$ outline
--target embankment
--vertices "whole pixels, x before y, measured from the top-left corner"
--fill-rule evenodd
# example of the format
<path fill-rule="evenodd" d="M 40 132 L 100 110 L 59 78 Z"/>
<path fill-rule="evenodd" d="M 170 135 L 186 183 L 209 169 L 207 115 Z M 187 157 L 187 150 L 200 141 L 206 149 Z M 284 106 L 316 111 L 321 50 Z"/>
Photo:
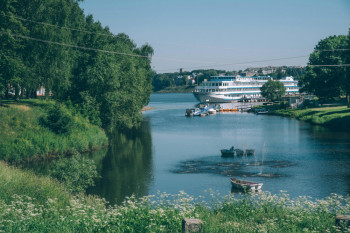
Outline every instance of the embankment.
<path fill-rule="evenodd" d="M 319 108 L 299 109 L 275 110 L 273 114 L 287 117 L 291 117 L 308 122 L 312 124 L 325 126 L 333 129 L 346 131 L 350 131 L 350 109 L 345 106 L 338 106 L 334 107 L 323 107 Z"/>
<path fill-rule="evenodd" d="M 9 101 L 3 102 L 0 107 L 0 160 L 9 161 L 14 161 L 29 160 L 37 158 L 44 158 L 69 153 L 82 152 L 92 150 L 107 145 L 108 139 L 104 131 L 97 126 L 89 123 L 88 119 L 84 118 L 76 111 L 54 101 L 34 100 L 25 100 L 20 102 Z"/>

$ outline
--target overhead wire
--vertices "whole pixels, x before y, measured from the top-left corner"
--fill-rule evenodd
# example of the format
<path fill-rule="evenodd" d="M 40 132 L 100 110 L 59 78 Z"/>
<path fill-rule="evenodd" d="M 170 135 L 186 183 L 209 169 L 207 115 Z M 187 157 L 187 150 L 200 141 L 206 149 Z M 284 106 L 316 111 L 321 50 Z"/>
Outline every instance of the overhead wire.
<path fill-rule="evenodd" d="M 6 17 L 10 18 L 12 17 L 20 20 L 29 22 L 43 25 L 48 26 L 64 29 L 68 29 L 69 30 L 81 32 L 90 34 L 94 34 L 102 36 L 112 37 L 116 37 L 118 36 L 113 34 L 109 34 L 94 32 L 88 31 L 80 29 L 73 28 L 64 26 L 60 26 L 43 22 L 36 21 L 28 19 L 26 19 L 13 15 L 8 15 L 4 13 L 0 13 Z"/>
<path fill-rule="evenodd" d="M 69 44 L 57 42 L 46 40 L 35 38 L 27 36 L 20 35 L 6 32 L 0 31 L 0 34 L 4 34 L 24 39 L 36 41 L 45 43 L 58 45 L 63 46 L 80 49 L 94 51 L 105 53 L 121 55 L 136 57 L 151 58 L 150 56 L 141 55 L 124 53 L 106 50 L 99 49 L 86 47 Z"/>
<path fill-rule="evenodd" d="M 161 57 L 154 56 L 151 58 L 156 59 L 175 61 L 189 62 L 202 63 L 209 63 L 212 65 L 205 66 L 187 67 L 183 69 L 195 69 L 213 67 L 213 66 L 218 67 L 226 66 L 245 65 L 255 63 L 265 62 L 283 60 L 299 58 L 306 57 L 310 55 L 302 55 L 304 56 L 288 57 L 280 58 L 264 60 L 234 63 L 214 63 L 206 61 L 190 60 Z M 134 54 L 123 53 L 114 51 L 104 50 L 74 45 L 65 43 L 57 42 L 35 38 L 6 32 L 0 32 L 1 34 L 5 34 L 20 38 L 25 39 L 47 43 L 63 46 L 80 49 L 101 52 L 105 53 L 123 55 L 128 56 L 149 58 L 151 56 L 147 56 Z M 8 15 L 4 13 L 0 13 L 6 17 L 12 17 L 20 20 L 38 24 L 60 28 L 85 33 L 111 37 L 117 37 L 116 35 L 88 31 L 69 27 L 56 25 L 27 19 L 13 15 Z M 317 50 L 313 50 L 319 52 L 342 51 L 349 51 L 350 49 L 343 49 L 321 50 Z M 315 66 L 313 67 L 322 66 L 349 66 L 349 64 L 342 64 L 338 65 L 307 65 L 310 66 Z M 175 70 L 179 69 L 165 69 L 163 70 L 157 70 L 162 72 L 166 71 Z M 118 37 L 122 39 L 124 38 Z"/>

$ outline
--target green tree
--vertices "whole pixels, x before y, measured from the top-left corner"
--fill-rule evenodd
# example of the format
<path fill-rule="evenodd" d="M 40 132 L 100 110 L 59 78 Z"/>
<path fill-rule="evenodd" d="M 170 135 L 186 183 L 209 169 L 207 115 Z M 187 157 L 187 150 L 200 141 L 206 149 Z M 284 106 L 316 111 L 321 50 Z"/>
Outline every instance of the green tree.
<path fill-rule="evenodd" d="M 261 95 L 266 98 L 272 101 L 281 100 L 282 96 L 286 93 L 286 88 L 282 82 L 276 80 L 276 81 L 270 79 L 260 88 L 261 92 Z"/>
<path fill-rule="evenodd" d="M 339 50 L 340 49 L 348 48 L 349 44 L 348 36 L 339 35 L 341 36 L 331 36 L 322 40 L 316 45 L 315 50 L 310 56 L 306 73 L 301 78 L 299 84 L 302 88 L 301 91 L 305 91 L 311 93 L 313 93 L 321 99 L 330 99 L 345 94 L 349 96 L 350 92 L 348 79 L 346 77 L 346 70 L 345 66 L 328 66 L 330 65 L 341 65 L 346 63 L 346 58 L 348 55 L 349 51 Z M 327 66 L 321 66 L 326 64 Z"/>
<path fill-rule="evenodd" d="M 347 100 L 348 108 L 350 108 L 350 66 L 347 66 L 346 69 L 346 73 L 344 89 L 345 89 L 346 95 Z M 350 64 L 350 52 L 349 50 L 346 54 L 346 64 Z M 348 47 L 346 48 L 350 49 L 350 29 L 349 27 L 348 40 Z"/>
<path fill-rule="evenodd" d="M 282 79 L 283 75 L 282 68 L 280 67 L 278 68 L 277 69 L 275 75 L 277 80 L 278 80 Z"/>

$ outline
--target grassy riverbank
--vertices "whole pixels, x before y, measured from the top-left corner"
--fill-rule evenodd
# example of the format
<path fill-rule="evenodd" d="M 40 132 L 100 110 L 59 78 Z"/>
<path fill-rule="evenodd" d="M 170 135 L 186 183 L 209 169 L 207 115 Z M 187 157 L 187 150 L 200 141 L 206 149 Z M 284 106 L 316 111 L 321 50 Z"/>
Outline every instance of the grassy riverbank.
<path fill-rule="evenodd" d="M 69 109 L 65 106 L 52 101 L 36 100 L 24 100 L 20 102 L 9 101 L 1 102 L 0 109 L 0 159 L 7 161 L 19 161 L 24 159 L 43 158 L 48 156 L 87 151 L 106 145 L 108 141 L 107 137 L 104 132 L 97 126 L 90 124 L 88 120 L 84 118 L 73 109 Z"/>
<path fill-rule="evenodd" d="M 286 194 L 272 195 L 265 193 L 251 195 L 247 194 L 240 198 L 230 197 L 223 197 L 210 193 L 212 201 L 195 200 L 190 196 L 184 193 L 173 195 L 160 193 L 155 197 L 146 197 L 139 199 L 129 198 L 122 205 L 107 207 L 105 202 L 97 197 L 87 196 L 83 194 L 72 196 L 57 182 L 48 178 L 35 176 L 31 172 L 23 171 L 9 167 L 0 161 L 0 232 L 181 232 L 181 222 L 183 218 L 199 218 L 204 222 L 204 232 L 337 232 L 334 223 L 336 214 L 342 214 L 350 212 L 350 199 L 334 195 L 324 200 L 313 201 L 304 197 L 292 200 Z"/>
<path fill-rule="evenodd" d="M 276 110 L 274 113 L 278 115 L 297 118 L 297 119 L 309 122 L 313 124 L 326 126 L 331 128 L 343 130 L 350 131 L 350 109 L 345 106 L 338 106 L 334 107 L 324 107 L 316 108 L 302 109 L 298 109 Z"/>

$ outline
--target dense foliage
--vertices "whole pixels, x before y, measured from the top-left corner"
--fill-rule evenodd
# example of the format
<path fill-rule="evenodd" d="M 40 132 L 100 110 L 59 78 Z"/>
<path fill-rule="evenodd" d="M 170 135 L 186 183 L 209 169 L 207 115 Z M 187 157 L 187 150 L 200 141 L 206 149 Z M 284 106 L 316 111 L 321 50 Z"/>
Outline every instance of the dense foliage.
<path fill-rule="evenodd" d="M 189 76 L 194 79 L 195 84 L 199 84 L 203 82 L 204 79 L 209 79 L 211 75 L 212 76 L 223 74 L 229 75 L 230 73 L 223 70 L 218 70 L 211 69 L 207 70 L 193 70 L 190 72 L 178 72 L 170 73 L 154 74 L 152 81 L 153 89 L 155 92 L 165 89 L 169 87 L 180 86 L 185 86 L 192 85 L 192 81 L 188 79 Z"/>
<path fill-rule="evenodd" d="M 115 128 L 131 128 L 140 124 L 141 114 L 140 109 L 150 101 L 152 72 L 150 65 L 150 58 L 154 50 L 147 44 L 138 48 L 134 42 L 125 34 L 113 35 L 108 28 L 95 21 L 91 15 L 85 16 L 77 1 L 71 0 L 55 0 L 51 1 L 31 0 L 0 0 L 0 46 L 2 51 L 0 55 L 0 94 L 7 98 L 12 93 L 16 98 L 27 97 L 34 97 L 37 90 L 44 86 L 47 97 L 51 92 L 54 98 L 60 101 L 69 101 L 89 117 L 91 122 L 102 125 L 105 129 L 111 130 Z"/>
<path fill-rule="evenodd" d="M 302 91 L 305 91 L 313 93 L 320 98 L 325 100 L 345 95 L 349 98 L 350 92 L 350 79 L 349 68 L 341 65 L 349 64 L 350 58 L 349 59 L 350 54 L 349 50 L 345 50 L 350 48 L 350 33 L 349 36 L 339 35 L 341 36 L 331 36 L 322 40 L 316 45 L 315 50 L 310 56 L 306 74 L 301 79 L 299 84 L 302 88 Z"/>
<path fill-rule="evenodd" d="M 282 96 L 286 93 L 286 88 L 282 82 L 275 80 L 277 81 L 270 79 L 260 88 L 261 90 L 261 95 L 266 98 L 272 101 L 274 101 L 281 100 Z"/>
<path fill-rule="evenodd" d="M 89 186 L 94 186 L 95 184 L 94 179 L 98 177 L 96 166 L 93 160 L 84 157 L 79 154 L 77 154 L 69 158 L 61 158 L 58 160 L 51 163 L 48 170 L 48 175 L 54 178 L 63 183 L 67 189 L 74 193 L 84 192 Z"/>

